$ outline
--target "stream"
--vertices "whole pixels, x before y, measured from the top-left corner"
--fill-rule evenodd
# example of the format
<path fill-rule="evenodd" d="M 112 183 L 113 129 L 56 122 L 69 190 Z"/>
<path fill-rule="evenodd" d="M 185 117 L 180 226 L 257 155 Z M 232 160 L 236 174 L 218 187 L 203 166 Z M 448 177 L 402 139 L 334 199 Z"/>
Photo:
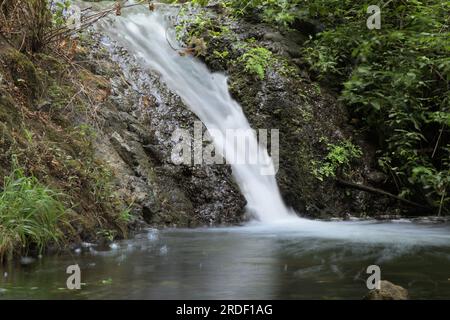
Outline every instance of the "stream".
<path fill-rule="evenodd" d="M 148 230 L 133 239 L 115 243 L 109 248 L 87 247 L 72 253 L 45 257 L 22 265 L 18 263 L 0 268 L 0 298 L 7 299 L 19 298 L 84 299 L 305 299 L 360 299 L 367 293 L 366 280 L 366 268 L 374 263 L 381 268 L 381 278 L 407 288 L 412 299 L 450 299 L 450 225 L 417 224 L 406 221 L 384 223 L 366 222 L 325 222 L 310 224 L 290 224 L 267 225 L 258 223 L 240 227 L 218 228 Z M 67 290 L 66 285 L 66 267 L 77 263 L 81 269 L 82 290 Z"/>

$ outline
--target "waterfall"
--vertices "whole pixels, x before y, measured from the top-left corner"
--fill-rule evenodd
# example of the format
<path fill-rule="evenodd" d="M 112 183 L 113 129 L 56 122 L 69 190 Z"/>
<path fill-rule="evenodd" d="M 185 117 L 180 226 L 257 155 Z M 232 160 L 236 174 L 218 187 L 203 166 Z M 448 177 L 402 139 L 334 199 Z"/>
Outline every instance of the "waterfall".
<path fill-rule="evenodd" d="M 197 115 L 207 128 L 214 142 L 216 148 L 231 165 L 233 174 L 241 190 L 247 201 L 247 211 L 262 222 L 270 222 L 292 218 L 296 215 L 285 206 L 276 183 L 275 175 L 263 175 L 264 170 L 275 167 L 265 147 L 259 145 L 255 134 L 246 137 L 249 145 L 254 146 L 258 157 L 257 163 L 253 164 L 230 161 L 232 156 L 247 158 L 240 153 L 248 151 L 237 147 L 235 141 L 227 138 L 227 130 L 242 130 L 248 133 L 251 129 L 241 107 L 230 95 L 227 84 L 227 77 L 220 73 L 213 73 L 198 59 L 189 55 L 180 55 L 178 51 L 173 49 L 171 44 L 177 43 L 173 34 L 167 31 L 171 28 L 168 17 L 170 13 L 169 8 L 159 7 L 154 12 L 144 12 L 140 10 L 124 10 L 123 16 L 115 17 L 102 27 L 109 37 L 128 50 L 130 54 L 135 55 L 143 65 L 151 71 L 160 74 L 162 81 L 174 92 L 180 96 L 188 108 Z"/>

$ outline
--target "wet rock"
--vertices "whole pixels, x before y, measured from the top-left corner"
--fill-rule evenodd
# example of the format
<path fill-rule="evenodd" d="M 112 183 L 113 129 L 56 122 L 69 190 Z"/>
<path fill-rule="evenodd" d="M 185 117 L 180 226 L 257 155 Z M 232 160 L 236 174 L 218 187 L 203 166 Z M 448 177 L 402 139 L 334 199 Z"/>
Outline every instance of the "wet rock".
<path fill-rule="evenodd" d="M 242 221 L 246 202 L 235 183 L 229 165 L 212 165 L 194 166 L 173 164 L 171 158 L 173 147 L 172 134 L 177 129 L 187 129 L 193 136 L 194 122 L 199 120 L 184 104 L 179 96 L 169 90 L 156 74 L 142 68 L 133 57 L 129 55 L 125 49 L 116 46 L 105 37 L 92 32 L 89 36 L 93 40 L 86 61 L 96 61 L 88 67 L 99 74 L 107 74 L 111 85 L 111 92 L 97 115 L 101 130 L 96 141 L 96 157 L 107 163 L 113 171 L 116 185 L 122 198 L 132 205 L 137 225 L 174 226 L 190 226 L 210 224 L 235 223 Z"/>
<path fill-rule="evenodd" d="M 376 216 L 375 219 L 380 220 L 396 220 L 401 218 L 401 215 L 397 214 L 381 214 Z"/>
<path fill-rule="evenodd" d="M 114 145 L 116 150 L 117 150 L 121 157 L 128 165 L 133 166 L 135 163 L 133 159 L 133 152 L 131 146 L 121 137 L 119 133 L 115 132 L 113 132 L 110 139 L 112 144 Z"/>
<path fill-rule="evenodd" d="M 380 289 L 375 289 L 370 291 L 364 298 L 364 300 L 408 300 L 408 291 L 402 287 L 385 280 L 381 280 L 380 283 Z"/>
<path fill-rule="evenodd" d="M 28 265 L 33 264 L 36 260 L 35 258 L 26 256 L 25 257 L 21 257 L 20 260 L 20 264 L 23 265 Z"/>
<path fill-rule="evenodd" d="M 283 56 L 290 58 L 301 58 L 301 47 L 298 41 L 304 42 L 291 34 L 289 38 L 279 32 L 268 32 L 263 35 L 263 41 L 267 48 L 276 53 Z"/>
<path fill-rule="evenodd" d="M 448 216 L 429 216 L 427 217 L 421 217 L 413 219 L 411 220 L 414 222 L 425 224 L 435 224 L 446 223 L 450 222 L 450 217 Z"/>
<path fill-rule="evenodd" d="M 153 211 L 151 206 L 145 205 L 142 208 L 142 213 L 144 220 L 148 223 L 152 223 L 154 216 L 156 212 Z"/>
<path fill-rule="evenodd" d="M 152 159 L 154 159 L 160 164 L 162 163 L 164 159 L 161 156 L 158 149 L 157 145 L 149 144 L 145 145 L 142 146 Z"/>
<path fill-rule="evenodd" d="M 279 32 L 268 32 L 264 34 L 263 38 L 264 40 L 268 40 L 273 41 L 280 42 L 284 40 L 284 36 Z"/>
<path fill-rule="evenodd" d="M 381 184 L 387 180 L 387 176 L 383 173 L 378 171 L 372 171 L 367 174 L 367 178 L 369 182 L 376 184 Z"/>

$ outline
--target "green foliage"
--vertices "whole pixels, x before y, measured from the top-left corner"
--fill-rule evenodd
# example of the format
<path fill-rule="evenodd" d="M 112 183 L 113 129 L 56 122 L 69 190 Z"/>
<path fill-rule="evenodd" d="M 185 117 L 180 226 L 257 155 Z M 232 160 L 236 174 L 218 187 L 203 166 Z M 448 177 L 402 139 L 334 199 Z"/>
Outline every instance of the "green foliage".
<path fill-rule="evenodd" d="M 97 236 L 98 236 L 110 242 L 114 241 L 115 238 L 117 234 L 117 232 L 116 230 L 108 229 L 99 229 L 101 230 L 97 231 Z"/>
<path fill-rule="evenodd" d="M 117 201 L 116 197 L 117 198 L 112 189 L 112 179 L 113 175 L 110 169 L 102 164 L 97 162 L 93 163 L 88 163 L 85 167 L 83 172 L 92 182 L 89 186 L 89 192 L 92 196 L 95 203 L 99 205 L 106 204 L 104 203 L 113 204 L 113 200 Z"/>
<path fill-rule="evenodd" d="M 20 251 L 32 247 L 36 247 L 41 252 L 49 242 L 57 243 L 62 236 L 60 225 L 66 222 L 65 208 L 62 202 L 58 200 L 62 195 L 40 184 L 35 177 L 29 177 L 25 176 L 23 170 L 16 166 L 10 176 L 5 178 L 3 190 L 0 194 L 0 260 L 6 255 L 12 255 L 15 250 Z"/>
<path fill-rule="evenodd" d="M 225 0 L 225 4 L 232 9 L 234 14 L 238 16 L 253 16 L 256 12 L 264 21 L 284 26 L 287 26 L 292 23 L 299 14 L 298 6 L 301 0 L 230 0 Z"/>
<path fill-rule="evenodd" d="M 226 61 L 229 55 L 229 52 L 226 50 L 219 52 L 221 51 L 214 50 L 213 53 L 213 57 L 222 61 Z"/>
<path fill-rule="evenodd" d="M 297 70 L 283 57 L 274 54 L 266 48 L 258 46 L 254 38 L 250 38 L 243 40 L 238 37 L 227 25 L 221 25 L 218 20 L 209 15 L 207 10 L 201 9 L 195 11 L 192 15 L 187 14 L 185 10 L 181 9 L 182 13 L 176 27 L 177 37 L 189 46 L 189 48 L 194 48 L 197 55 L 204 55 L 207 53 L 207 43 L 217 48 L 217 43 L 222 50 L 214 50 L 208 55 L 207 60 L 212 59 L 224 65 L 236 65 L 248 74 L 252 75 L 261 80 L 264 79 L 268 68 L 275 70 L 279 73 L 288 76 L 296 76 Z M 197 48 L 201 49 L 199 54 Z"/>
<path fill-rule="evenodd" d="M 272 52 L 262 47 L 257 47 L 248 50 L 240 59 L 244 64 L 246 71 L 257 76 L 261 81 L 265 76 L 267 67 L 271 64 Z"/>
<path fill-rule="evenodd" d="M 131 204 L 126 208 L 119 212 L 119 213 L 116 220 L 120 224 L 128 224 L 132 222 L 134 218 L 132 213 L 132 209 L 134 204 L 134 199 Z"/>
<path fill-rule="evenodd" d="M 450 115 L 450 47 L 449 18 L 450 4 L 446 2 L 429 0 L 421 2 L 409 1 L 407 6 L 401 2 L 386 2 L 386 7 L 382 8 L 382 25 L 380 30 L 368 30 L 364 25 L 367 18 L 366 10 L 368 2 L 363 1 L 341 4 L 339 11 L 332 1 L 329 5 L 328 15 L 324 22 L 334 26 L 334 29 L 323 32 L 315 39 L 311 41 L 308 49 L 304 53 L 312 69 L 325 81 L 338 81 L 343 84 L 341 95 L 341 99 L 356 116 L 363 119 L 363 123 L 377 139 L 379 150 L 379 163 L 382 169 L 392 176 L 402 195 L 419 196 L 425 195 L 426 200 L 436 206 L 445 206 L 448 202 L 450 147 L 448 130 Z M 337 23 L 338 19 L 335 9 L 346 17 L 345 23 Z"/>
<path fill-rule="evenodd" d="M 402 196 L 419 197 L 430 204 L 444 208 L 449 205 L 450 147 L 450 29 L 450 2 L 437 0 L 383 1 L 376 3 L 365 0 L 228 0 L 227 4 L 235 14 L 252 18 L 257 17 L 273 24 L 290 27 L 295 20 L 311 22 L 316 25 L 320 24 L 324 30 L 309 40 L 302 52 L 302 59 L 309 65 L 312 72 L 320 81 L 335 88 L 339 92 L 341 101 L 347 106 L 354 118 L 359 118 L 361 126 L 369 132 L 378 148 L 378 164 L 390 176 Z M 381 30 L 369 30 L 366 25 L 368 5 L 377 4 L 381 9 Z"/>
<path fill-rule="evenodd" d="M 125 209 L 119 213 L 118 218 L 119 222 L 128 223 L 129 223 L 133 220 L 133 216 L 131 212 L 130 208 L 126 208 L 128 209 Z"/>
<path fill-rule="evenodd" d="M 313 47 L 307 47 L 303 50 L 304 60 L 310 64 L 318 74 L 319 78 L 321 79 L 325 76 L 331 74 L 341 74 L 340 71 L 336 68 L 338 63 L 337 62 L 338 59 L 336 58 L 337 54 L 335 48 L 323 45 L 318 44 Z"/>
<path fill-rule="evenodd" d="M 193 19 L 185 15 L 184 11 L 180 11 L 180 20 L 176 27 L 177 38 L 181 40 L 182 38 L 187 44 L 194 37 L 199 38 L 203 37 L 209 30 L 214 30 L 216 26 L 215 26 L 210 17 L 207 16 L 205 11 L 201 11 L 197 13 Z M 189 24 L 189 31 L 186 35 L 185 32 L 186 28 Z"/>
<path fill-rule="evenodd" d="M 322 181 L 326 177 L 332 177 L 336 176 L 337 172 L 342 169 L 348 168 L 352 160 L 356 159 L 362 156 L 362 152 L 360 148 L 356 146 L 349 141 L 346 140 L 337 145 L 328 143 L 327 146 L 329 151 L 324 161 L 320 162 L 322 163 L 313 162 L 313 173 L 318 179 Z"/>
<path fill-rule="evenodd" d="M 207 5 L 209 1 L 210 0 L 192 0 L 191 2 L 192 4 L 202 6 L 202 7 Z"/>
<path fill-rule="evenodd" d="M 228 27 L 224 26 L 218 26 L 218 29 L 220 30 L 209 30 L 209 35 L 214 38 L 217 38 L 224 37 L 231 34 L 231 30 Z M 216 27 L 217 29 L 217 26 Z"/>

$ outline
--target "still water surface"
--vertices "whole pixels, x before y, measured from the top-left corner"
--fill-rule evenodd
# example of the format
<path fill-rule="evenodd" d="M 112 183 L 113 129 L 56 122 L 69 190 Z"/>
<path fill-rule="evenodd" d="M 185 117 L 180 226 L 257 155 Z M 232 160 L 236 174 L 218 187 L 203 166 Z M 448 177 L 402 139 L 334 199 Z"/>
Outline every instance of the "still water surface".
<path fill-rule="evenodd" d="M 57 256 L 47 256 L 26 265 L 16 264 L 0 267 L 0 298 L 103 299 L 332 299 L 360 299 L 367 291 L 365 281 L 368 276 L 365 271 L 368 265 L 376 264 L 381 267 L 382 278 L 403 286 L 408 289 L 412 298 L 421 299 L 450 299 L 450 225 L 418 225 L 405 221 L 386 223 L 360 222 L 306 222 L 299 220 L 298 224 L 287 223 L 220 228 L 148 230 L 133 239 L 116 243 L 107 249 L 92 247 Z M 81 266 L 82 290 L 71 291 L 66 288 L 66 267 L 73 264 Z"/>

